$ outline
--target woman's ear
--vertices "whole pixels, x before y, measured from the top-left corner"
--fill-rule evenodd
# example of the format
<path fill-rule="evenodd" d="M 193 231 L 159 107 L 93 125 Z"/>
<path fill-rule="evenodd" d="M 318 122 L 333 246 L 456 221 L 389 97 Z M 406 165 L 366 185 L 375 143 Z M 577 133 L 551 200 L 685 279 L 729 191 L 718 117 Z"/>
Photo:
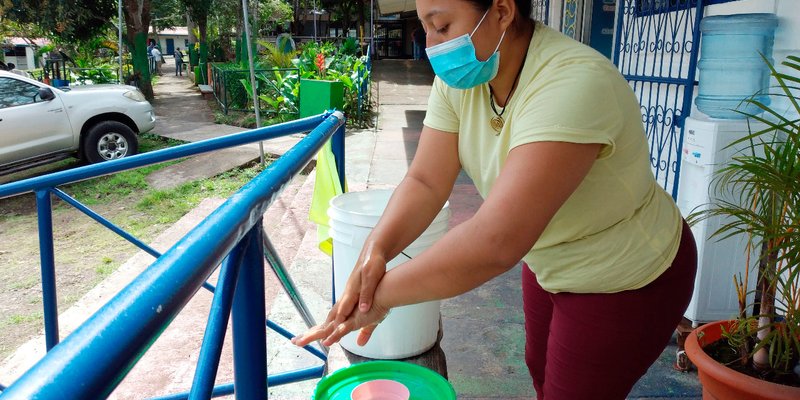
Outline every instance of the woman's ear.
<path fill-rule="evenodd" d="M 495 0 L 495 5 L 496 11 L 499 16 L 499 21 L 500 26 L 503 30 L 507 30 L 513 23 L 517 13 L 517 9 L 516 5 L 515 0 Z"/>

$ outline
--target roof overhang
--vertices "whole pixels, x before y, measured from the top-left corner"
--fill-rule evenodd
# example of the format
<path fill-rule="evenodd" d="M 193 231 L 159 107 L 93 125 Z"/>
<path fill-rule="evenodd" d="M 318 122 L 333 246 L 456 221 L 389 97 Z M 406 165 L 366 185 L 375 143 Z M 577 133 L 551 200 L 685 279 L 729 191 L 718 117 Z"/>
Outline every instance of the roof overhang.
<path fill-rule="evenodd" d="M 415 0 L 377 0 L 378 10 L 379 14 L 384 15 L 394 14 L 412 11 L 416 10 Z"/>

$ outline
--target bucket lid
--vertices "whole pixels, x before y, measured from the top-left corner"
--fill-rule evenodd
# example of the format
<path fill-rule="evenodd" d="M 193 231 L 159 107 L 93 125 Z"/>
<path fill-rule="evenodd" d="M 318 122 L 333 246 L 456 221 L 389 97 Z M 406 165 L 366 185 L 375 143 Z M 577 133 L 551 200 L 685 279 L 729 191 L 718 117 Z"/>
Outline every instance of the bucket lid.
<path fill-rule="evenodd" d="M 771 13 L 750 13 L 747 14 L 720 15 L 705 17 L 701 20 L 701 32 L 706 33 L 716 31 L 726 31 L 731 34 L 752 34 L 752 31 L 760 29 L 774 30 L 778 24 L 778 19 L 776 15 Z"/>
<path fill-rule="evenodd" d="M 375 226 L 382 215 L 393 193 L 393 189 L 372 189 L 370 190 L 345 193 L 337 196 L 330 200 L 328 212 L 328 216 L 334 221 L 338 221 L 345 222 L 351 225 L 371 228 Z M 433 221 L 432 223 L 438 222 L 449 219 L 449 200 L 444 205 Z"/>
<path fill-rule="evenodd" d="M 397 361 L 372 361 L 354 365 L 341 369 L 322 379 L 318 384 L 314 393 L 313 400 L 350 400 L 353 389 L 364 382 L 380 379 L 388 379 L 396 381 L 407 387 L 410 392 L 410 400 L 429 400 L 433 399 L 444 400 L 456 399 L 456 394 L 450 383 L 434 371 L 418 365 Z"/>

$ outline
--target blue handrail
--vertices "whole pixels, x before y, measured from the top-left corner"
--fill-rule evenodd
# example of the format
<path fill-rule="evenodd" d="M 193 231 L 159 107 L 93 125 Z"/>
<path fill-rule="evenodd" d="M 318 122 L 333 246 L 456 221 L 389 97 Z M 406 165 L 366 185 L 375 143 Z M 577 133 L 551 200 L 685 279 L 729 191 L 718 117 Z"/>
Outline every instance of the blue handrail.
<path fill-rule="evenodd" d="M 226 273 L 220 279 L 209 321 L 212 327 L 208 332 L 227 324 L 227 319 L 212 314 L 229 312 L 233 307 L 235 383 L 210 387 L 216 368 L 208 368 L 196 378 L 195 383 L 204 382 L 198 390 L 172 398 L 204 398 L 233 392 L 261 397 L 267 384 L 279 384 L 322 375 L 322 366 L 270 376 L 266 375 L 263 289 L 264 241 L 260 218 L 291 179 L 302 170 L 326 141 L 332 137 L 338 164 L 343 164 L 344 117 L 339 111 L 275 126 L 195 143 L 0 186 L 0 197 L 34 190 L 40 198 L 57 185 L 208 151 L 305 131 L 316 125 L 306 137 L 237 192 L 159 258 L 112 299 L 17 380 L 0 394 L 2 399 L 103 398 L 113 390 L 203 284 L 209 275 L 224 261 Z M 219 341 L 225 335 L 208 335 L 204 341 L 199 362 L 219 362 Z M 277 331 L 285 337 L 289 334 L 281 328 Z M 275 329 L 275 324 L 267 320 L 267 326 Z M 312 354 L 323 355 L 315 348 Z"/>
<path fill-rule="evenodd" d="M 44 318 L 46 346 L 48 350 L 54 347 L 59 341 L 58 326 L 58 312 L 55 279 L 55 257 L 53 249 L 52 232 L 51 193 L 56 194 L 67 202 L 138 247 L 156 257 L 160 255 L 133 236 L 106 220 L 54 187 L 114 173 L 198 154 L 285 136 L 290 134 L 310 131 L 330 115 L 326 113 L 281 124 L 173 147 L 106 162 L 73 169 L 11 183 L 0 186 L 0 199 L 32 191 L 36 194 L 39 231 L 40 259 L 42 281 Z M 343 138 L 342 134 L 342 140 L 333 144 L 337 157 L 337 163 L 343 163 Z M 204 287 L 213 292 L 213 286 L 206 283 Z"/>
<path fill-rule="evenodd" d="M 311 131 L 326 119 L 331 114 L 326 113 L 276 125 L 186 144 L 110 161 L 67 170 L 6 184 L 0 186 L 0 198 L 48 188 L 127 170 L 216 150 L 238 146 L 281 137 L 296 133 Z"/>

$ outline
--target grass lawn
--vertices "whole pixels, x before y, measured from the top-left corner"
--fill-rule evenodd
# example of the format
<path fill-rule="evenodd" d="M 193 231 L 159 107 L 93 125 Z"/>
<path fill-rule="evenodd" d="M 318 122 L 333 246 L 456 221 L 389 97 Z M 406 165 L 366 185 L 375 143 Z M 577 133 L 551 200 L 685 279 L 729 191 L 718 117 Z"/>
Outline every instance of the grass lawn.
<path fill-rule="evenodd" d="M 213 178 L 189 182 L 168 190 L 154 190 L 146 180 L 148 174 L 180 161 L 173 161 L 63 186 L 62 190 L 146 243 L 152 240 L 206 198 L 213 197 L 227 198 L 261 171 L 261 166 L 255 165 L 233 170 Z M 0 271 L 0 359 L 5 358 L 21 344 L 43 331 L 39 253 L 35 200 L 32 193 L 0 200 L 0 264 L 4 266 Z M 94 286 L 109 275 L 139 250 L 134 246 L 64 202 L 54 198 L 53 207 L 54 239 L 59 310 L 64 311 Z M 66 160 L 52 165 L 4 177 L 4 181 L 12 180 L 73 167 L 79 164 L 76 160 Z M 176 145 L 181 143 L 150 134 L 140 135 L 140 151 L 145 152 Z"/>

